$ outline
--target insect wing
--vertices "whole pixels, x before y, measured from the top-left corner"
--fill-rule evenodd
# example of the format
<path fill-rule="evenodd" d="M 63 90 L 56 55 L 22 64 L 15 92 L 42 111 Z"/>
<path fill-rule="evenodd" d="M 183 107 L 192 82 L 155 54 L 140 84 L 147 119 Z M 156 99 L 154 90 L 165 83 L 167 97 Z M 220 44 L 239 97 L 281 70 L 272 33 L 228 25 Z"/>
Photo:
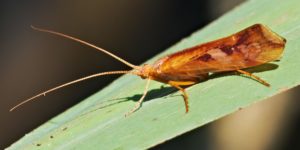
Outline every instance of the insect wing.
<path fill-rule="evenodd" d="M 210 72 L 214 72 L 231 71 L 239 69 L 247 68 L 255 66 L 278 59 L 281 55 L 283 51 L 285 44 L 286 40 L 275 33 L 263 25 L 259 24 L 255 24 L 237 33 L 227 37 L 214 41 L 202 44 L 182 51 L 168 56 L 158 61 L 160 63 L 159 68 L 162 73 L 182 74 L 186 74 L 191 76 Z"/>

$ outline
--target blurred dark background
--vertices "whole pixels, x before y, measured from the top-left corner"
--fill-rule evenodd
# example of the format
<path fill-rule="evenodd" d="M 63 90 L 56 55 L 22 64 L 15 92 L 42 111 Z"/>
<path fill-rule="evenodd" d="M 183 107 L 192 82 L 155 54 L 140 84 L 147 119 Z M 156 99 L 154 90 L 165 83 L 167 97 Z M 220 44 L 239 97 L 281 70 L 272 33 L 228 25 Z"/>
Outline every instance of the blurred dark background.
<path fill-rule="evenodd" d="M 107 0 L 65 1 L 44 0 L 44 1 L 33 0 L 21 1 L 12 0 L 0 2 L 0 17 L 1 21 L 0 28 L 0 96 L 1 110 L 0 117 L 1 122 L 0 129 L 0 149 L 5 148 L 38 126 L 102 88 L 118 76 L 108 76 L 83 82 L 74 86 L 68 87 L 25 106 L 11 113 L 7 112 L 10 107 L 27 98 L 41 91 L 71 80 L 102 71 L 121 70 L 129 69 L 128 67 L 108 56 L 90 48 L 71 41 L 31 30 L 30 25 L 51 29 L 69 34 L 83 39 L 110 51 L 134 64 L 140 64 L 155 55 L 202 27 L 242 2 L 244 0 L 173 0 L 155 1 L 151 0 L 111 1 Z M 212 125 L 206 126 L 186 134 L 153 148 L 154 149 L 180 149 L 184 148 L 193 149 L 223 149 L 217 146 L 226 143 L 218 133 L 229 134 L 224 132 L 231 132 L 223 129 L 222 123 L 235 117 L 232 115 Z M 279 100 L 281 111 L 291 108 L 290 104 L 284 104 Z M 291 99 L 293 94 L 285 95 L 280 99 Z M 269 142 L 265 148 L 273 148 Z M 294 116 L 298 115 L 297 111 L 293 111 Z M 279 146 L 284 147 L 285 142 Z"/>

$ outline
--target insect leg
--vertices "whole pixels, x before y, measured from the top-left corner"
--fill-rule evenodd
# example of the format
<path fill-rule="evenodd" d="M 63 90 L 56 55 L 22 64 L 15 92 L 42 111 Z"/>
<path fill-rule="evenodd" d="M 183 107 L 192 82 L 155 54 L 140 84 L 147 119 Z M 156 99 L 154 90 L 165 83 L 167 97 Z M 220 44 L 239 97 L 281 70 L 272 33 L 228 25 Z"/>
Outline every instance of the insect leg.
<path fill-rule="evenodd" d="M 265 81 L 257 76 L 254 75 L 254 74 L 241 70 L 235 70 L 238 72 L 246 75 L 258 81 L 264 85 L 268 87 L 270 87 L 270 84 Z"/>
<path fill-rule="evenodd" d="M 137 103 L 136 103 L 134 108 L 125 114 L 125 117 L 129 116 L 131 114 L 140 108 L 145 97 L 148 91 L 149 84 L 151 79 L 149 78 L 148 77 L 144 92 L 142 96 Z"/>
<path fill-rule="evenodd" d="M 168 84 L 178 89 L 182 92 L 185 104 L 186 112 L 187 114 L 189 111 L 188 96 L 184 88 L 180 87 L 180 85 L 191 85 L 195 83 L 193 82 L 183 82 L 169 81 Z"/>

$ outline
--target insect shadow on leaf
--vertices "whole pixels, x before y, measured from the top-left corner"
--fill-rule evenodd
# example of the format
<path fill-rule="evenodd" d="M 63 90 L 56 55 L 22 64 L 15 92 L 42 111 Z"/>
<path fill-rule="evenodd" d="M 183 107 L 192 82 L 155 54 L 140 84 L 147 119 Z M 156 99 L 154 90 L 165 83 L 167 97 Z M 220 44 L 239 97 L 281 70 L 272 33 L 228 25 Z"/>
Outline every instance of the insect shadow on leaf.
<path fill-rule="evenodd" d="M 141 98 L 142 94 L 135 94 L 135 95 L 127 97 L 116 98 L 107 100 L 105 100 L 97 104 L 96 108 L 94 108 L 91 110 L 79 116 L 83 116 L 89 113 L 106 108 L 121 103 L 129 101 L 137 101 Z M 178 91 L 176 88 L 172 87 L 167 87 L 161 86 L 161 88 L 153 89 L 149 90 L 146 97 L 145 97 L 144 101 L 147 101 L 154 100 L 154 99 L 168 96 L 173 93 Z M 110 112 L 112 111 L 107 111 Z"/>

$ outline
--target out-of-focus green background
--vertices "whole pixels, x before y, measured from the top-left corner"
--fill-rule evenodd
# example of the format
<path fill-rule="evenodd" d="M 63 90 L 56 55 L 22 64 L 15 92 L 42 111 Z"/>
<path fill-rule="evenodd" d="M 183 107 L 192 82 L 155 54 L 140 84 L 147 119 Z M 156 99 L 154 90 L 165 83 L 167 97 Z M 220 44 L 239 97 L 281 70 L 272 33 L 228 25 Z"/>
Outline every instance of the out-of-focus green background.
<path fill-rule="evenodd" d="M 77 1 L 53 1 L 47 0 L 43 1 L 31 0 L 24 2 L 14 0 L 0 2 L 1 19 L 0 30 L 0 103 L 1 108 L 0 119 L 0 148 L 6 147 L 38 126 L 81 100 L 97 91 L 110 82 L 117 76 L 105 77 L 88 81 L 66 88 L 35 101 L 12 113 L 8 112 L 9 108 L 19 102 L 41 91 L 71 80 L 97 72 L 128 69 L 126 66 L 105 55 L 85 46 L 60 38 L 30 30 L 30 25 L 52 29 L 76 36 L 100 46 L 135 64 L 139 64 L 212 21 L 230 9 L 243 2 L 243 0 L 192 0 L 188 1 L 180 0 L 172 0 L 156 1 L 148 0 L 140 1 L 136 0 L 126 1 L 105 1 L 101 0 Z M 278 149 L 299 149 L 298 139 L 299 135 L 299 111 L 297 111 L 297 88 L 289 92 L 252 106 L 220 120 L 157 146 L 152 149 L 225 149 L 253 149 L 257 150 Z"/>

